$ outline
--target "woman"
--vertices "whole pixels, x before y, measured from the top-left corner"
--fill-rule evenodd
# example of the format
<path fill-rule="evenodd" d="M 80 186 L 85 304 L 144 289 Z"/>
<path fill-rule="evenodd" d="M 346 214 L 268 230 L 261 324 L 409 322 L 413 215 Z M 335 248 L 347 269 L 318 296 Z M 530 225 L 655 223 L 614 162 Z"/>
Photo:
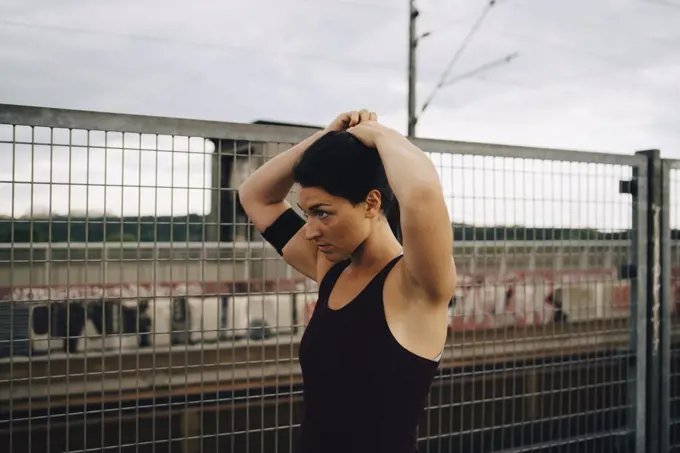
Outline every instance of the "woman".
<path fill-rule="evenodd" d="M 417 452 L 417 429 L 447 335 L 448 306 L 455 290 L 456 272 L 452 254 L 452 230 L 437 173 L 430 159 L 400 134 L 378 123 L 374 113 L 363 110 L 341 114 L 325 129 L 267 162 L 249 177 L 239 189 L 240 200 L 251 221 L 288 264 L 319 284 L 319 295 L 315 310 L 300 342 L 300 360 L 304 382 L 305 414 L 301 430 L 300 453 Z M 284 200 L 294 183 L 299 183 L 298 204 L 306 216 L 306 223 Z M 403 247 L 387 221 L 397 213 L 403 239 Z"/>

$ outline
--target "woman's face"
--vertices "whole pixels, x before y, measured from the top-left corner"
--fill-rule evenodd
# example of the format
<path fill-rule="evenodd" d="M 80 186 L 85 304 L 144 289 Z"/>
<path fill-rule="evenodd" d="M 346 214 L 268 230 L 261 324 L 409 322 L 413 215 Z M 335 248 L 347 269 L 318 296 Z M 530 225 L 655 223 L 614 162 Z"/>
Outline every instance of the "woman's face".
<path fill-rule="evenodd" d="M 328 260 L 334 262 L 341 261 L 347 258 L 364 242 L 371 232 L 373 221 L 379 212 L 380 206 L 380 196 L 378 191 L 372 191 L 364 202 L 354 205 L 344 198 L 331 195 L 323 189 L 314 187 L 307 187 L 299 189 L 298 204 L 305 214 L 307 221 L 305 228 L 306 239 L 314 242 Z"/>

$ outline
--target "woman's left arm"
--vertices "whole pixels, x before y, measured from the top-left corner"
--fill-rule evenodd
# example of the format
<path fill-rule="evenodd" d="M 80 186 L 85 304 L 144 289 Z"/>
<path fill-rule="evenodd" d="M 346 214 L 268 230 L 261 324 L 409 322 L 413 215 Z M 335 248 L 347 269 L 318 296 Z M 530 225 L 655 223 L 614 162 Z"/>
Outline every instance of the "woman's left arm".
<path fill-rule="evenodd" d="M 369 121 L 358 125 L 348 130 L 368 146 L 377 149 L 383 163 L 389 183 L 399 203 L 404 253 L 404 262 L 409 283 L 419 293 L 424 294 L 427 299 L 438 304 L 448 304 L 454 292 L 456 281 L 456 270 L 453 255 L 453 233 L 439 178 L 431 159 L 420 149 L 399 133 L 374 121 Z"/>

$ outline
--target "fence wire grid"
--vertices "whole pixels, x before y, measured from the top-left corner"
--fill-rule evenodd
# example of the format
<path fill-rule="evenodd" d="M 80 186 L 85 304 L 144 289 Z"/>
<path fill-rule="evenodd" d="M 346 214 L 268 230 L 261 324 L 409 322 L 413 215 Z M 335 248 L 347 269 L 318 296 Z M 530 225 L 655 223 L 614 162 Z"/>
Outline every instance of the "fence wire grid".
<path fill-rule="evenodd" d="M 315 285 L 285 264 L 246 219 L 235 192 L 242 181 L 266 161 L 316 130 L 268 124 L 230 124 L 0 105 L 0 348 L 0 442 L 12 452 L 161 451 L 202 452 L 293 452 L 304 406 L 297 348 L 316 301 Z M 638 266 L 647 254 L 646 198 L 647 160 L 643 157 L 510 147 L 416 139 L 439 170 L 452 222 L 459 286 L 450 307 L 449 339 L 418 432 L 422 452 L 485 451 L 639 451 L 649 434 L 643 426 L 648 385 L 642 361 L 648 315 L 645 266 Z M 671 344 L 669 451 L 680 448 L 678 344 Z M 670 240 L 673 292 L 678 288 L 678 236 Z M 678 329 L 677 292 L 668 297 L 672 339 Z M 679 225 L 677 198 L 670 198 L 671 225 Z M 680 186 L 678 170 L 671 170 L 671 193 Z M 296 206 L 295 190 L 288 200 Z"/>

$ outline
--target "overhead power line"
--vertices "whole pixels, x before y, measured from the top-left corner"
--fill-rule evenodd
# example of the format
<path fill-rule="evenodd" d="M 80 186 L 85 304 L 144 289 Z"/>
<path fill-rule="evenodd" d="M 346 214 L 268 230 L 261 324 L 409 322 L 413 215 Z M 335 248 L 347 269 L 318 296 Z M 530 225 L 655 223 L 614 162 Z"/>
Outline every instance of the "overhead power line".
<path fill-rule="evenodd" d="M 461 80 L 471 77 L 485 71 L 504 64 L 508 63 L 520 55 L 516 51 L 502 58 L 483 65 L 475 69 L 457 76 L 453 78 L 447 80 L 440 85 L 445 86 L 450 85 Z M 426 108 L 423 106 L 423 110 Z"/>
<path fill-rule="evenodd" d="M 443 87 L 454 83 L 462 79 L 470 77 L 480 72 L 508 63 L 518 56 L 516 52 L 498 60 L 486 64 L 465 74 L 449 79 L 451 71 L 466 49 L 493 7 L 497 4 L 497 0 L 489 0 L 487 4 L 442 73 L 438 82 L 426 99 L 417 116 L 415 110 L 416 96 L 415 92 L 416 76 L 416 51 L 419 40 L 431 34 L 428 32 L 417 37 L 416 32 L 416 20 L 419 14 L 415 4 L 415 0 L 409 0 L 410 4 L 409 25 L 409 86 L 408 105 L 409 109 L 408 118 L 408 136 L 415 137 L 415 128 L 419 119 L 431 103 L 439 90 Z"/>
<path fill-rule="evenodd" d="M 670 7 L 680 9 L 680 3 L 668 0 L 643 0 L 649 3 L 653 3 Z"/>
<path fill-rule="evenodd" d="M 198 41 L 193 39 L 164 36 L 157 36 L 133 32 L 127 32 L 47 24 L 40 24 L 0 19 L 0 27 L 4 26 L 64 33 L 98 36 L 105 36 L 134 41 L 148 42 L 197 48 L 207 50 L 235 52 L 245 53 L 251 55 L 255 54 L 268 55 L 276 57 L 286 56 L 300 60 L 315 61 L 323 61 L 336 64 L 343 64 L 361 67 L 381 68 L 391 70 L 398 70 L 398 65 L 388 61 L 380 61 L 352 58 L 342 58 L 320 54 L 311 54 L 286 50 L 271 49 L 221 42 Z"/>
<path fill-rule="evenodd" d="M 473 26 L 455 53 L 442 74 L 438 83 L 431 93 L 426 99 L 421 109 L 421 114 L 426 110 L 436 93 L 445 83 L 446 78 L 448 77 L 453 67 L 460 58 L 469 45 L 473 37 L 479 29 L 487 15 L 496 4 L 496 0 L 490 0 Z"/>

